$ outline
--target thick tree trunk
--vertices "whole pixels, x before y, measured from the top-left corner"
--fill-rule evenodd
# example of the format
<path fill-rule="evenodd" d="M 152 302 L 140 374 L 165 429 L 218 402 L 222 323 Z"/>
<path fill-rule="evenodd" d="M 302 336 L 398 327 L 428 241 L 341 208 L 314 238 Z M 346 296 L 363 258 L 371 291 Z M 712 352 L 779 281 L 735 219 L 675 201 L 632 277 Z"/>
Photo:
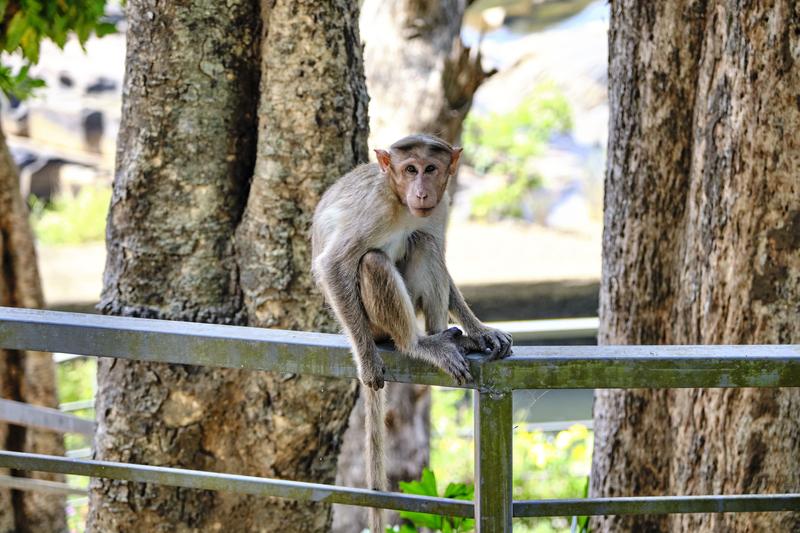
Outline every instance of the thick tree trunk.
<path fill-rule="evenodd" d="M 261 12 L 253 2 L 206 2 L 190 6 L 141 0 L 129 2 L 128 58 L 117 170 L 108 227 L 108 259 L 101 305 L 106 313 L 173 319 L 305 329 L 332 329 L 333 324 L 311 282 L 308 230 L 312 211 L 325 187 L 366 157 L 366 101 L 354 3 L 342 1 L 265 2 Z M 104 360 L 99 367 L 97 457 L 106 459 L 321 482 L 333 481 L 339 442 L 355 396 L 352 382 L 173 365 L 145 364 Z M 89 528 L 98 531 L 328 531 L 330 524 L 330 507 L 141 484 L 96 480 L 92 486 Z M 263 28 L 259 66 L 259 27 Z M 261 101 L 257 87 L 261 67 Z"/>
<path fill-rule="evenodd" d="M 800 99 L 800 7 L 788 0 L 778 1 L 768 8 L 733 0 L 645 3 L 629 0 L 612 3 L 609 65 L 611 118 L 605 204 L 604 262 L 601 295 L 601 342 L 608 344 L 703 344 L 800 343 L 800 174 Z M 800 481 L 800 390 L 715 390 L 599 391 L 595 401 L 595 446 L 591 490 L 592 496 L 798 492 Z M 593 520 L 593 531 L 792 531 L 800 529 L 799 513 L 676 515 L 668 517 L 606 517 Z"/>
<path fill-rule="evenodd" d="M 367 161 L 367 97 L 358 27 L 358 3 L 350 0 L 283 0 L 275 3 L 264 15 L 267 28 L 262 43 L 258 141 L 258 156 L 246 211 L 236 235 L 241 284 L 251 324 L 269 327 L 335 332 L 339 331 L 310 275 L 311 256 L 310 229 L 314 209 L 324 191 L 354 166 Z M 261 425 L 265 432 L 256 436 L 262 448 L 251 452 L 263 454 L 261 475 L 333 484 L 343 434 L 357 394 L 357 382 L 304 376 L 258 374 L 248 380 L 270 400 L 269 409 L 262 414 L 269 423 Z M 268 531 L 329 532 L 331 527 L 331 506 L 283 501 L 260 513 Z"/>
<path fill-rule="evenodd" d="M 107 261 L 100 307 L 106 314 L 245 325 L 246 319 L 232 238 L 243 209 L 254 158 L 254 138 L 258 69 L 257 55 L 259 16 L 257 6 L 244 0 L 222 3 L 211 0 L 189 5 L 151 0 L 128 1 L 126 72 L 115 181 L 107 228 Z M 264 423 L 266 396 L 243 385 L 249 377 L 243 371 L 101 359 L 98 366 L 96 459 L 252 474 L 261 467 L 260 455 L 250 453 L 250 436 Z M 253 526 L 253 506 L 240 505 L 234 495 L 153 485 L 95 479 L 91 484 L 89 531 L 213 531 L 237 524 Z"/>
<path fill-rule="evenodd" d="M 459 141 L 462 124 L 470 108 L 475 91 L 490 74 L 481 69 L 480 56 L 462 44 L 460 33 L 466 2 L 462 0 L 439 0 L 423 2 L 416 0 L 364 0 L 360 20 L 365 46 L 365 66 L 370 97 L 370 144 L 374 147 L 386 147 L 405 135 L 417 132 L 433 133 L 452 143 Z M 387 383 L 387 474 L 392 488 L 396 490 L 398 482 L 418 479 L 429 460 L 429 429 L 430 390 L 425 386 Z M 366 487 L 363 459 L 364 411 L 363 402 L 359 401 L 351 414 L 340 458 L 337 484 Z M 367 510 L 349 506 L 336 506 L 334 529 L 343 533 L 367 528 Z"/>
<path fill-rule="evenodd" d="M 7 147 L 4 135 L 0 132 L 0 306 L 38 308 L 44 305 L 32 234 L 28 219 L 28 210 L 20 194 L 17 169 Z M 0 350 L 0 397 L 49 407 L 57 407 L 55 376 L 52 358 L 50 353 Z M 43 532 L 61 531 L 66 527 L 63 496 L 27 491 L 18 491 L 1 488 L 0 493 L 0 532 Z M 0 423 L 0 449 L 60 455 L 64 453 L 62 436 L 58 433 Z M 49 480 L 63 480 L 62 476 L 50 474 L 1 469 L 3 474 Z"/>

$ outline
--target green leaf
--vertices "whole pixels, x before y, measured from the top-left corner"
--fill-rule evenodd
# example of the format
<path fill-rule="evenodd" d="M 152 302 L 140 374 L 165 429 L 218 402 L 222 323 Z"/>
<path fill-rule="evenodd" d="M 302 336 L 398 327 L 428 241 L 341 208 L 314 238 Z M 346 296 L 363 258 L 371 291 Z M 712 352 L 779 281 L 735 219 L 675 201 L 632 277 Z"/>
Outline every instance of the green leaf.
<path fill-rule="evenodd" d="M 427 527 L 434 530 L 439 530 L 442 526 L 442 517 L 430 514 L 406 511 L 402 511 L 399 513 L 401 518 L 411 521 L 417 528 L 422 527 Z"/>
<path fill-rule="evenodd" d="M 6 32 L 5 50 L 12 53 L 19 45 L 23 35 L 27 28 L 24 12 L 18 11 L 12 18 L 8 25 Z"/>
<path fill-rule="evenodd" d="M 436 486 L 436 479 L 434 474 L 429 468 L 424 468 L 420 481 L 404 482 L 400 482 L 399 484 L 401 491 L 405 493 L 429 496 L 438 496 L 438 492 Z"/>
<path fill-rule="evenodd" d="M 34 28 L 28 27 L 25 31 L 20 42 L 24 57 L 34 64 L 38 63 L 39 57 L 39 46 L 40 40 Z"/>
<path fill-rule="evenodd" d="M 115 33 L 118 31 L 116 25 L 112 23 L 108 22 L 101 22 L 95 27 L 95 32 L 98 37 L 103 37 L 103 36 Z"/>
<path fill-rule="evenodd" d="M 424 527 L 445 533 L 465 532 L 474 529 L 474 520 L 451 517 L 444 517 L 436 515 L 402 511 L 399 516 L 410 521 L 418 528 Z M 419 481 L 405 482 L 400 482 L 400 490 L 405 493 L 429 496 L 438 496 L 437 484 L 435 474 L 428 468 L 424 468 Z M 449 483 L 445 490 L 443 497 L 457 499 L 470 500 L 474 499 L 474 486 L 461 483 Z"/>
<path fill-rule="evenodd" d="M 468 486 L 462 483 L 449 483 L 445 490 L 444 497 L 449 498 L 465 500 L 472 500 L 474 496 L 474 486 L 472 485 Z"/>
<path fill-rule="evenodd" d="M 66 44 L 68 35 L 67 28 L 67 22 L 68 24 L 67 18 L 56 15 L 55 14 L 51 28 L 50 36 L 59 48 L 63 48 Z"/>

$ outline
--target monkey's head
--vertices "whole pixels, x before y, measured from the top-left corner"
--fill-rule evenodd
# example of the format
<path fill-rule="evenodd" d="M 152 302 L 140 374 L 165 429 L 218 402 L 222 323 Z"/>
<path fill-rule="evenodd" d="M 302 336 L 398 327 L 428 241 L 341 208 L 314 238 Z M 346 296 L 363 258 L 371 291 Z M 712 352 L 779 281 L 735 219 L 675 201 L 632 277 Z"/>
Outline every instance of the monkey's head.
<path fill-rule="evenodd" d="M 437 137 L 426 135 L 412 135 L 395 142 L 388 151 L 376 149 L 378 163 L 390 186 L 401 203 L 406 206 L 411 214 L 418 217 L 428 217 L 445 195 L 449 179 L 457 170 L 462 148 L 452 146 Z"/>

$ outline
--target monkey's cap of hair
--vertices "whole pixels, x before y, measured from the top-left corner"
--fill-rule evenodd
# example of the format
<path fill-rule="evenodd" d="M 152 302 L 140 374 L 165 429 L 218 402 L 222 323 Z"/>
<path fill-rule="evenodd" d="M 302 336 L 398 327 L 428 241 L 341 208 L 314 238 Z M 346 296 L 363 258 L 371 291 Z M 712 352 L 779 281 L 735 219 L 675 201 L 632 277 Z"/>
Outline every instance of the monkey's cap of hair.
<path fill-rule="evenodd" d="M 435 136 L 426 134 L 414 134 L 400 139 L 390 146 L 390 149 L 394 151 L 407 151 L 415 148 L 424 146 L 433 151 L 438 151 L 450 154 L 454 151 L 454 147 L 445 141 Z"/>

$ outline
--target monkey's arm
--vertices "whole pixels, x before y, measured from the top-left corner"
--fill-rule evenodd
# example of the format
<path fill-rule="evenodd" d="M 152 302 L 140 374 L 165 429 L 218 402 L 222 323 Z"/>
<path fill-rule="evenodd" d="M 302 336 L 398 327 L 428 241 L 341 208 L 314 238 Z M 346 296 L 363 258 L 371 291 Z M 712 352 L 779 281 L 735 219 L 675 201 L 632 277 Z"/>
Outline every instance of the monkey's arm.
<path fill-rule="evenodd" d="M 452 315 L 463 328 L 468 338 L 475 342 L 477 349 L 488 354 L 490 359 L 499 359 L 504 358 L 512 354 L 512 338 L 510 334 L 484 325 L 474 314 L 468 306 L 459 290 L 448 273 L 449 289 L 449 310 Z"/>
<path fill-rule="evenodd" d="M 349 339 L 354 351 L 354 356 L 361 382 L 368 387 L 377 390 L 383 387 L 385 367 L 381 358 L 378 354 L 371 330 L 358 291 L 357 275 L 361 253 L 350 251 L 341 258 L 320 260 L 318 267 L 318 278 L 324 294 L 336 317 Z"/>

